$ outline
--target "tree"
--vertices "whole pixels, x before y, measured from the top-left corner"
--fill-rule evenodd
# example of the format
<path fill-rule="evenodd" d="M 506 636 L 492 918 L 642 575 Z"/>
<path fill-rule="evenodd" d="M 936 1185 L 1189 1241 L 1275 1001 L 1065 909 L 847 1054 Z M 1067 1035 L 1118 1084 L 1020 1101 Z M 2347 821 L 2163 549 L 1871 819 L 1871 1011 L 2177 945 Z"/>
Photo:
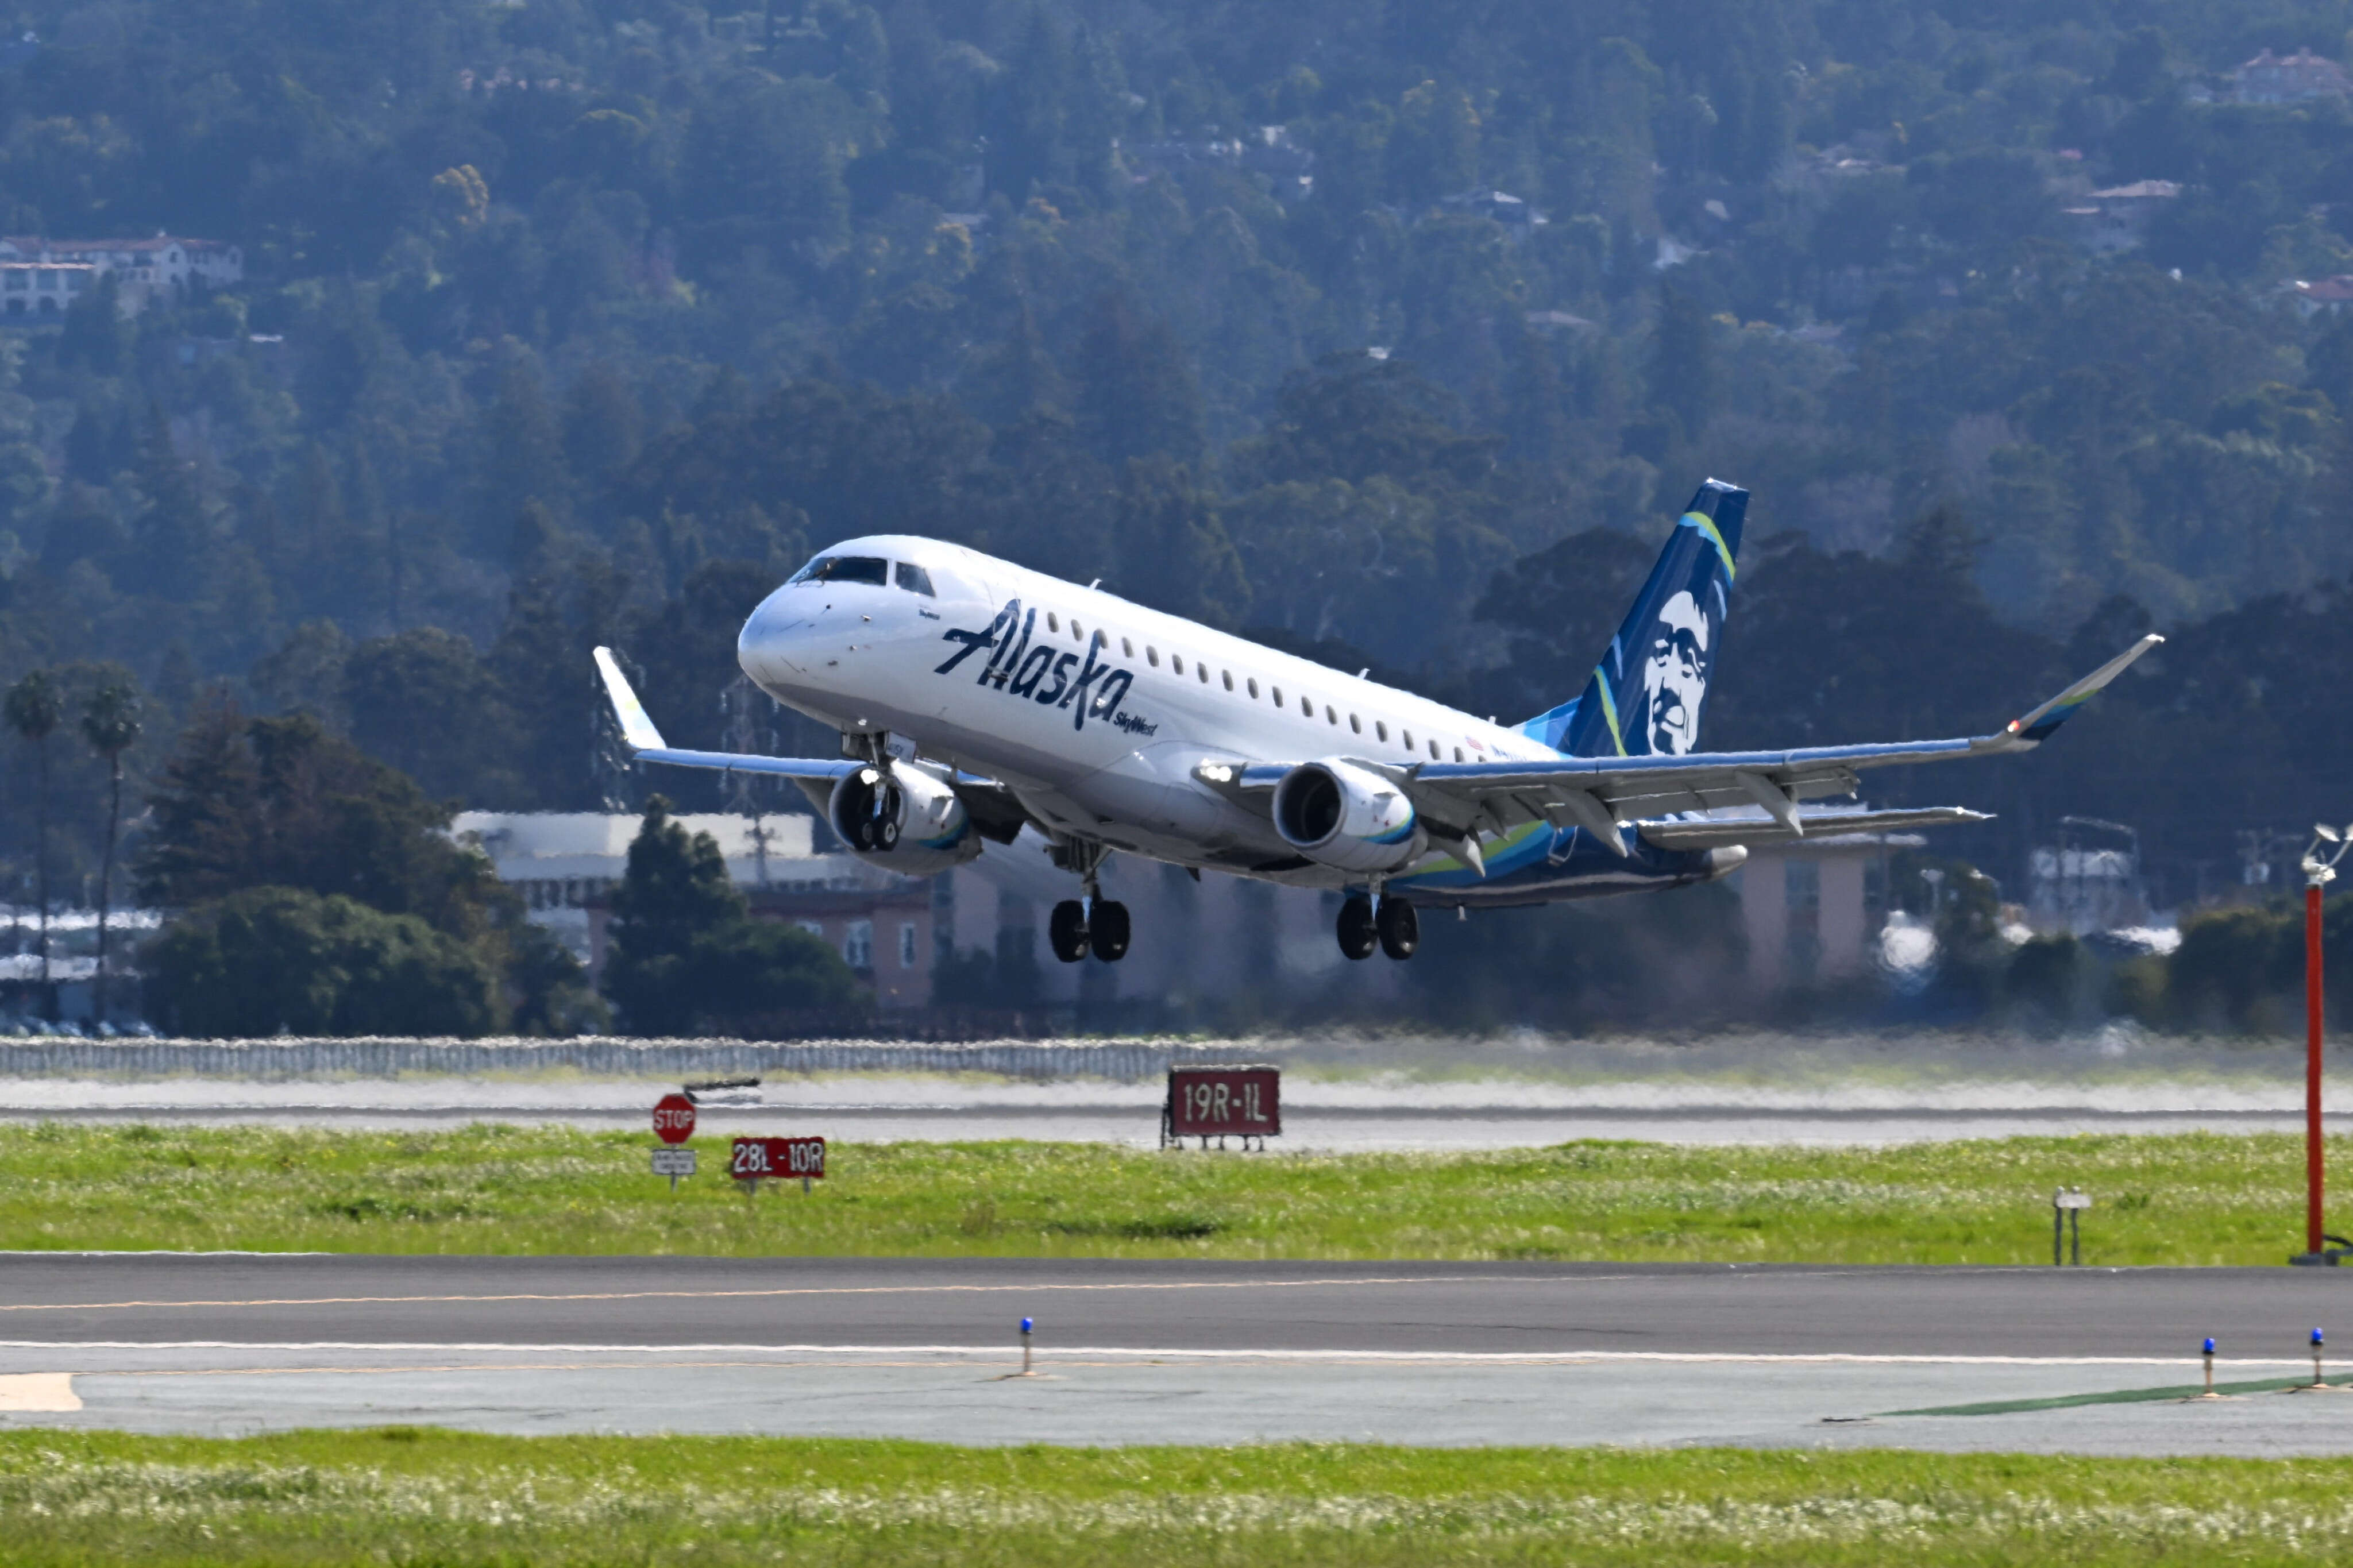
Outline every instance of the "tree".
<path fill-rule="evenodd" d="M 638 837 L 632 842 L 625 880 L 613 896 L 613 943 L 605 972 L 605 987 L 633 1033 L 675 1036 L 710 1027 L 737 1033 L 785 1014 L 839 1016 L 861 1010 L 866 994 L 838 952 L 805 931 L 750 918 L 744 897 L 733 885 L 715 841 L 670 819 L 666 798 L 650 796 Z"/>
<path fill-rule="evenodd" d="M 477 952 L 413 916 L 386 914 L 349 899 L 277 886 L 242 889 L 176 920 L 146 949 L 152 1006 L 174 1033 L 202 1037 L 266 1037 L 277 1034 L 471 1037 L 488 1032 L 497 1018 L 493 970 Z"/>
<path fill-rule="evenodd" d="M 139 695 L 127 682 L 117 680 L 103 685 L 91 696 L 80 723 L 85 741 L 108 763 L 110 781 L 109 811 L 99 895 L 97 965 L 94 981 L 93 1013 L 101 1024 L 108 1016 L 109 955 L 111 878 L 119 838 L 123 753 L 136 742 L 142 732 Z"/>
<path fill-rule="evenodd" d="M 49 934 L 49 759 L 47 740 L 63 720 L 63 700 L 54 678 L 44 669 L 30 672 L 9 689 L 4 703 L 7 723 L 36 750 L 37 773 L 36 878 L 39 913 L 39 941 L 45 1007 L 52 1007 Z"/>

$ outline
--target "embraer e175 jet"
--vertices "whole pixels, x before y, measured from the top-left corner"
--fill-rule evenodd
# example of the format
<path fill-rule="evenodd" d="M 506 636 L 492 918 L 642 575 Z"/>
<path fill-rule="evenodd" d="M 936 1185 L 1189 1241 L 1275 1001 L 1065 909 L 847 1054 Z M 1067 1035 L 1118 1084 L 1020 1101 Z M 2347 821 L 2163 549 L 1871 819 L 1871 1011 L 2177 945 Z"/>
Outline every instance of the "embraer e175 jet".
<path fill-rule="evenodd" d="M 1131 943 L 1127 909 L 1099 895 L 1100 869 L 1113 852 L 1345 894 L 1336 935 L 1348 958 L 1409 958 L 1419 942 L 1418 908 L 1503 906 L 1675 887 L 1725 877 L 1757 845 L 1820 832 L 1902 828 L 1986 819 L 1966 808 L 1807 810 L 1807 803 L 1855 795 L 1862 769 L 2030 751 L 2154 644 L 2153 635 L 1996 733 L 1971 738 L 1742 752 L 1703 752 L 1697 737 L 1735 580 L 1747 491 L 1711 479 L 1682 515 L 1627 618 L 1575 700 L 1509 727 L 948 543 L 894 534 L 849 540 L 821 553 L 755 608 L 738 637 L 741 668 L 775 700 L 842 731 L 843 758 L 798 760 L 668 747 L 606 647 L 595 655 L 628 747 L 643 761 L 781 776 L 797 782 L 849 848 L 880 867 L 920 876 L 1029 842 L 1075 878 L 1078 896 L 1057 904 L 1048 929 L 1058 959 L 1118 961 Z"/>

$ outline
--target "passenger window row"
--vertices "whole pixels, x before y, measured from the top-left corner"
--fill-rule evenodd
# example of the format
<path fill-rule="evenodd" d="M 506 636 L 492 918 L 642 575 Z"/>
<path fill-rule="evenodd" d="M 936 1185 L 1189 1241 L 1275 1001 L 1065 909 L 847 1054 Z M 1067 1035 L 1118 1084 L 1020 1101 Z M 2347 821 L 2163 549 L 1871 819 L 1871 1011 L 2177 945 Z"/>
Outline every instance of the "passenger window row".
<path fill-rule="evenodd" d="M 1184 656 L 1172 652 L 1167 657 L 1167 667 L 1173 675 L 1184 676 L 1187 667 Z M 1398 734 L 1403 752 L 1415 754 L 1418 745 L 1410 730 L 1401 728 Z M 1146 644 L 1144 656 L 1150 668 L 1162 668 L 1162 654 L 1155 645 Z M 1261 685 L 1255 678 L 1244 677 L 1241 685 L 1251 700 L 1261 700 Z M 1192 666 L 1198 684 L 1210 685 L 1210 668 L 1197 658 Z M 1318 712 L 1314 698 L 1300 693 L 1300 711 L 1312 720 Z M 1236 679 L 1230 670 L 1219 671 L 1219 683 L 1228 693 L 1237 691 Z M 1374 732 L 1383 745 L 1390 742 L 1390 729 L 1385 721 L 1375 720 Z M 1268 694 L 1278 710 L 1289 706 L 1280 686 L 1269 686 Z M 1326 723 L 1336 728 L 1341 719 L 1335 707 L 1325 703 L 1322 711 Z M 1430 760 L 1443 760 L 1440 742 L 1430 738 L 1425 742 Z M 1062 629 L 1059 613 L 1048 610 L 1046 617 L 1050 632 L 1059 635 Z M 1352 711 L 1346 718 L 1351 733 L 1361 735 L 1365 731 L 1359 715 Z M 1136 655 L 1132 638 L 1122 637 L 1119 641 L 1124 657 L 1133 659 Z M 1074 640 L 1086 640 L 1080 623 L 1074 616 L 1070 623 L 1070 632 Z M 1462 747 L 1451 749 L 1453 762 L 1465 762 Z M 1099 628 L 1094 635 L 1098 646 L 1107 646 L 1109 639 Z"/>

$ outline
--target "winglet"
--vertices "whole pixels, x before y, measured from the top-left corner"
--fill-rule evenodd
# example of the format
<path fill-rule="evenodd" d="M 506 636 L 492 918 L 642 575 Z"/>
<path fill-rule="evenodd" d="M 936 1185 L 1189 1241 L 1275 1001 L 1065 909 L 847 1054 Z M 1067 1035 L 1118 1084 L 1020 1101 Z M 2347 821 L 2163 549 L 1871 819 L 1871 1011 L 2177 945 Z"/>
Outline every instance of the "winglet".
<path fill-rule="evenodd" d="M 2041 742 L 2063 723 L 2082 704 L 2109 684 L 2141 656 L 2166 639 L 2153 632 L 2074 685 L 2004 727 L 2003 738 L 2029 743 Z"/>
<path fill-rule="evenodd" d="M 623 674 L 608 647 L 599 646 L 594 649 L 594 658 L 627 743 L 634 751 L 666 750 L 666 743 Z"/>

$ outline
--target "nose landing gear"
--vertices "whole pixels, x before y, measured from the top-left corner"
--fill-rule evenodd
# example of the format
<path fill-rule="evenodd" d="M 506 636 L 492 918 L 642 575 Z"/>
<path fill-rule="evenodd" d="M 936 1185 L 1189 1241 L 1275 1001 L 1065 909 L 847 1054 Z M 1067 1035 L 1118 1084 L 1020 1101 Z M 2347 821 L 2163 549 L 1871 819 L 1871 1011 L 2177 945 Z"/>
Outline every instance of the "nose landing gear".
<path fill-rule="evenodd" d="M 1342 953 L 1352 962 L 1367 959 L 1377 947 L 1393 960 L 1409 960 L 1418 950 L 1419 938 L 1418 912 L 1408 900 L 1393 895 L 1382 895 L 1377 900 L 1356 893 L 1344 901 L 1337 920 L 1336 935 Z"/>

